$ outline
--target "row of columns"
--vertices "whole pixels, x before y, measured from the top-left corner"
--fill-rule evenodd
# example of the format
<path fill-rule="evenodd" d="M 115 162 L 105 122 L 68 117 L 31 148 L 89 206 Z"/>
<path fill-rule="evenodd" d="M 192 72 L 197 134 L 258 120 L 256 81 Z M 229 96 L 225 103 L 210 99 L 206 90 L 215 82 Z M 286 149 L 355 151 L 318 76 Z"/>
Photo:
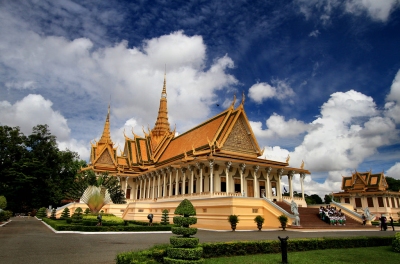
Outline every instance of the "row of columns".
<path fill-rule="evenodd" d="M 138 177 L 134 189 L 135 198 L 139 196 L 139 199 L 154 199 L 160 197 L 172 196 L 174 187 L 175 191 L 175 196 L 179 191 L 179 173 L 181 172 L 182 179 L 181 194 L 186 194 L 186 178 L 187 176 L 189 181 L 188 190 L 189 195 L 194 193 L 194 182 L 195 178 L 199 180 L 196 185 L 196 193 L 201 193 L 205 191 L 208 191 L 212 193 L 215 191 L 214 184 L 216 180 L 220 180 L 219 176 L 214 177 L 214 160 L 209 160 L 209 175 L 203 175 L 204 163 L 197 163 L 194 165 L 190 165 L 187 167 L 175 168 L 169 167 L 156 171 L 148 173 Z M 281 183 L 283 171 L 283 169 L 278 169 L 277 174 L 276 195 L 272 194 L 270 174 L 272 170 L 272 167 L 265 168 L 266 176 L 266 190 L 265 197 L 271 199 L 275 197 L 281 201 L 282 197 Z M 226 193 L 234 192 L 233 187 L 233 180 L 232 175 L 229 175 L 230 168 L 232 167 L 232 162 L 225 162 L 226 188 Z M 257 177 L 260 167 L 257 165 L 252 167 L 253 171 L 253 179 L 254 197 L 263 197 L 259 192 L 259 182 Z M 243 163 L 239 165 L 240 184 L 244 196 L 244 182 L 245 180 L 244 175 L 246 164 Z M 295 171 L 289 171 L 288 175 L 289 191 L 290 197 L 293 198 L 293 186 L 292 182 Z M 304 200 L 304 182 L 305 174 L 301 172 L 300 178 L 302 197 Z M 196 178 L 194 172 L 196 168 L 200 171 Z M 169 188 L 167 188 L 167 182 L 169 182 Z M 125 193 L 127 186 L 127 182 L 125 188 Z M 203 190 L 205 186 L 207 190 Z M 173 186 L 173 181 L 176 184 Z M 203 186 L 203 178 L 204 180 L 204 186 Z"/>

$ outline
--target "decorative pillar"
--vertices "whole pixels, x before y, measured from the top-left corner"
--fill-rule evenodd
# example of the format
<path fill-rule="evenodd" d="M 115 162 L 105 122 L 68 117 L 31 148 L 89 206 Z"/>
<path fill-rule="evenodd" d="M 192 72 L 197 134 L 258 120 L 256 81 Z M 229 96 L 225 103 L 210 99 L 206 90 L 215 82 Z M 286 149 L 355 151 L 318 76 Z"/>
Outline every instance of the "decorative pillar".
<path fill-rule="evenodd" d="M 147 194 L 147 198 L 151 198 L 150 191 L 151 193 L 151 189 L 152 175 L 153 173 L 149 174 L 148 175 L 148 180 L 149 178 L 148 185 Z"/>
<path fill-rule="evenodd" d="M 182 167 L 181 169 L 183 177 L 182 184 L 182 188 L 181 186 L 182 192 L 181 192 L 183 195 L 186 194 L 186 189 L 185 191 L 186 187 L 185 189 L 186 185 L 186 174 L 187 168 Z"/>
<path fill-rule="evenodd" d="M 305 173 L 300 173 L 300 179 L 301 187 L 302 197 L 303 201 L 305 201 L 304 190 L 304 185 Z"/>
<path fill-rule="evenodd" d="M 160 183 L 161 173 L 163 172 L 159 171 L 158 171 L 156 172 L 157 176 L 157 193 L 156 198 L 160 197 L 160 191 L 161 187 L 160 189 L 161 185 Z"/>
<path fill-rule="evenodd" d="M 259 166 L 257 165 L 255 166 L 253 166 L 253 182 L 254 194 L 254 198 L 260 198 L 259 191 L 259 186 L 257 178 L 257 173 L 259 169 Z"/>
<path fill-rule="evenodd" d="M 269 167 L 265 168 L 267 180 L 266 193 L 266 198 L 271 199 L 271 189 L 270 174 L 272 170 L 272 167 Z"/>
<path fill-rule="evenodd" d="M 203 170 L 204 164 L 202 163 L 197 162 L 196 165 L 196 166 L 199 170 L 199 176 L 200 180 L 199 187 L 199 193 L 202 193 L 203 191 Z"/>
<path fill-rule="evenodd" d="M 277 170 L 278 176 L 278 180 L 277 195 L 279 201 L 282 201 L 282 189 L 281 182 L 283 171 L 283 169 L 282 168 Z"/>
<path fill-rule="evenodd" d="M 168 196 L 172 197 L 170 196 L 172 196 L 172 191 L 173 187 L 172 182 L 172 172 L 173 172 L 171 167 L 168 167 L 167 170 L 169 174 L 169 192 Z"/>
<path fill-rule="evenodd" d="M 242 192 L 242 195 L 245 196 L 244 183 L 243 174 L 245 170 L 246 164 L 243 163 L 239 165 L 240 179 L 240 184 Z"/>
<path fill-rule="evenodd" d="M 179 194 L 178 191 L 179 193 L 179 181 L 178 183 L 179 170 L 180 169 L 176 168 L 176 172 L 175 183 L 175 196 Z"/>
<path fill-rule="evenodd" d="M 162 193 L 162 197 L 165 197 L 166 195 L 166 176 L 167 170 L 165 169 L 162 170 L 163 176 L 163 186 L 162 191 L 163 189 Z"/>
<path fill-rule="evenodd" d="M 292 182 L 295 171 L 291 170 L 293 171 L 289 171 L 288 174 L 289 191 L 290 198 L 293 199 L 293 184 Z"/>
<path fill-rule="evenodd" d="M 146 175 L 143 175 L 144 182 L 143 183 L 143 192 L 141 189 L 141 193 L 142 199 L 145 199 L 146 197 L 146 191 L 147 183 L 147 179 Z"/>
<path fill-rule="evenodd" d="M 230 178 L 229 171 L 232 165 L 232 162 L 229 161 L 225 163 L 226 167 L 225 169 L 226 179 L 226 193 L 229 194 L 230 190 Z"/>
<path fill-rule="evenodd" d="M 210 193 L 213 194 L 214 190 L 214 185 L 213 187 L 214 180 L 213 173 L 214 161 L 213 159 L 211 160 L 207 160 L 209 161 L 210 171 Z"/>
<path fill-rule="evenodd" d="M 189 194 L 193 194 L 194 177 L 194 169 L 195 169 L 193 165 L 189 165 L 188 168 L 189 169 L 191 173 L 190 174 L 189 188 L 188 192 L 189 190 Z"/>

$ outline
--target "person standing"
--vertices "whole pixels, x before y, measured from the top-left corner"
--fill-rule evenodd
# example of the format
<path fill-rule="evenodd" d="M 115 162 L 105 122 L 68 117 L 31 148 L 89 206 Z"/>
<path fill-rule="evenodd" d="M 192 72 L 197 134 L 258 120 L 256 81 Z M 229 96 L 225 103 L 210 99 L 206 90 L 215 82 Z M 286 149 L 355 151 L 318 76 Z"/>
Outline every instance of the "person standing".
<path fill-rule="evenodd" d="M 390 218 L 390 224 L 392 227 L 393 231 L 395 231 L 394 225 L 394 221 L 392 217 L 388 217 Z"/>
<path fill-rule="evenodd" d="M 154 225 L 152 224 L 153 220 L 153 214 L 149 213 L 151 214 L 148 214 L 147 218 L 149 219 L 149 226 L 150 226 Z"/>
<path fill-rule="evenodd" d="M 366 224 L 366 217 L 363 213 L 362 215 L 362 220 L 364 227 Z"/>
<path fill-rule="evenodd" d="M 100 212 L 97 217 L 98 222 L 97 225 L 98 226 L 102 226 L 102 216 Z"/>

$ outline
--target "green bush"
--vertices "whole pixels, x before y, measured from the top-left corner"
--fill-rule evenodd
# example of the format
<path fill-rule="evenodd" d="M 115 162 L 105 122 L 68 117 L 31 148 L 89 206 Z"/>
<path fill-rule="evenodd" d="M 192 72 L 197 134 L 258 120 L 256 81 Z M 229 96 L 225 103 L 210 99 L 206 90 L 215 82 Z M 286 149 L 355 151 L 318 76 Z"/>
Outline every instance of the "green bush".
<path fill-rule="evenodd" d="M 70 211 L 68 207 L 64 208 L 64 209 L 61 215 L 60 219 L 66 219 L 70 218 Z"/>
<path fill-rule="evenodd" d="M 167 254 L 169 258 L 177 259 L 192 260 L 197 260 L 201 258 L 202 257 L 203 249 L 199 247 L 194 247 L 196 248 L 168 248 L 167 250 Z"/>
<path fill-rule="evenodd" d="M 167 209 L 165 209 L 162 211 L 161 224 L 164 225 L 169 225 L 169 213 Z"/>
<path fill-rule="evenodd" d="M 4 209 L 3 210 L 7 207 L 7 201 L 5 196 L 0 196 L 0 209 Z"/>
<path fill-rule="evenodd" d="M 203 248 L 203 258 L 213 258 L 229 256 L 235 256 L 260 254 L 281 253 L 280 241 L 276 240 L 265 240 L 261 241 L 241 241 L 227 242 L 203 243 L 198 245 Z M 327 249 L 342 248 L 370 247 L 383 246 L 390 246 L 395 238 L 391 237 L 353 237 L 349 238 L 328 238 L 306 239 L 300 239 L 288 240 L 288 251 L 290 252 Z M 165 257 L 167 253 L 168 245 L 162 245 L 162 248 L 157 249 L 153 248 L 145 251 L 141 251 L 121 253 L 117 255 L 117 264 L 134 263 L 201 263 L 199 262 L 185 262 L 185 260 L 172 259 Z M 400 233 L 396 234 L 396 239 L 400 237 Z"/>
<path fill-rule="evenodd" d="M 394 252 L 400 253 L 400 233 L 396 233 L 395 238 L 392 243 L 392 248 Z"/>
<path fill-rule="evenodd" d="M 45 207 L 41 207 L 37 212 L 36 217 L 40 219 L 42 219 L 46 217 L 47 217 L 46 207 L 45 209 Z"/>
<path fill-rule="evenodd" d="M 173 236 L 171 237 L 170 238 L 170 242 L 173 247 L 179 247 L 183 248 L 187 247 L 188 248 L 193 248 L 197 246 L 199 242 L 199 239 L 195 237 L 185 237 L 177 236 Z"/>
<path fill-rule="evenodd" d="M 86 208 L 84 212 L 85 215 L 87 215 L 91 213 L 90 209 L 88 208 Z"/>
<path fill-rule="evenodd" d="M 197 223 L 197 218 L 193 217 L 187 217 L 177 216 L 173 218 L 173 221 L 175 225 L 188 227 L 189 226 Z"/>
<path fill-rule="evenodd" d="M 4 222 L 9 220 L 12 216 L 13 215 L 12 211 L 6 210 L 2 210 L 0 213 L 0 222 Z"/>
<path fill-rule="evenodd" d="M 197 228 L 178 227 L 177 227 L 172 227 L 172 229 L 171 229 L 173 234 L 180 235 L 184 237 L 189 237 L 196 234 L 197 232 Z"/>

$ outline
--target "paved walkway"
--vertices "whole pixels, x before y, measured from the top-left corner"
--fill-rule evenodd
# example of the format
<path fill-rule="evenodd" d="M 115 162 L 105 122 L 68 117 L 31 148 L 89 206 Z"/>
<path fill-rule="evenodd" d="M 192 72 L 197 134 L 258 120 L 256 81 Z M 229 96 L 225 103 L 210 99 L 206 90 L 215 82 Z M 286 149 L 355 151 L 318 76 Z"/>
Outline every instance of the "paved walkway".
<path fill-rule="evenodd" d="M 0 263 L 18 264 L 41 263 L 75 264 L 84 263 L 115 263 L 115 257 L 117 253 L 133 250 L 144 249 L 148 248 L 155 244 L 168 243 L 171 233 L 141 233 L 119 234 L 75 234 L 55 233 L 42 223 L 34 218 L 12 218 L 11 222 L 0 228 Z M 254 240 L 277 239 L 278 236 L 289 236 L 289 239 L 300 238 L 334 237 L 353 236 L 394 236 L 394 231 L 380 232 L 378 228 L 373 229 L 367 230 L 331 230 L 295 230 L 291 231 L 269 230 L 260 232 L 256 231 L 217 232 L 213 231 L 199 230 L 196 235 L 200 240 L 200 242 L 218 242 L 240 240 Z"/>

